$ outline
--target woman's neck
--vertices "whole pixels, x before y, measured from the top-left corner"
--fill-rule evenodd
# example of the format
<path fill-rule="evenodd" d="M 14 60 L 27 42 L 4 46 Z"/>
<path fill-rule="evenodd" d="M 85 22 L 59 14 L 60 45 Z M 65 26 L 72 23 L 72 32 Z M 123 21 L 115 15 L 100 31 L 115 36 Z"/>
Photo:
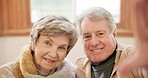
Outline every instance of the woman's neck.
<path fill-rule="evenodd" d="M 38 69 L 37 70 L 38 75 L 44 76 L 45 77 L 49 75 L 51 73 L 49 72 L 42 71 Z"/>

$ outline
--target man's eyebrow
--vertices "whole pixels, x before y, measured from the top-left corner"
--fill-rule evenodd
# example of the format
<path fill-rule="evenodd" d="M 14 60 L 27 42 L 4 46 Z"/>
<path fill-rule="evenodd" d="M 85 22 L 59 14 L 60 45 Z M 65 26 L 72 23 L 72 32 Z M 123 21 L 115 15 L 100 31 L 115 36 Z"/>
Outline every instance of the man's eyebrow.
<path fill-rule="evenodd" d="M 89 35 L 89 33 L 83 33 L 83 35 Z"/>
<path fill-rule="evenodd" d="M 99 32 L 107 32 L 103 30 L 98 30 L 100 31 L 96 31 Z"/>

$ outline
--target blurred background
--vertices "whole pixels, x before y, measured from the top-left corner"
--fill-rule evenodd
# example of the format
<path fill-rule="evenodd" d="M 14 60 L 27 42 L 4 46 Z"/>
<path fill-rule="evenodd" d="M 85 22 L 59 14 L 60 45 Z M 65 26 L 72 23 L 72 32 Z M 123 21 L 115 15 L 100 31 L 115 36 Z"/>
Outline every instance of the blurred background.
<path fill-rule="evenodd" d="M 115 19 L 118 30 L 117 32 L 118 35 L 117 40 L 126 44 L 135 44 L 135 38 L 133 37 L 132 30 L 131 25 L 132 27 L 131 14 L 131 0 L 0 0 L 0 65 L 1 65 L 10 61 L 13 61 L 20 53 L 21 48 L 30 41 L 30 38 L 29 34 L 32 26 L 34 22 L 35 22 L 40 18 L 47 15 L 52 14 L 63 15 L 70 19 L 73 23 L 75 19 L 81 12 L 82 11 L 90 7 L 94 7 L 96 6 L 103 7 L 112 13 Z M 83 48 L 80 37 L 79 39 L 75 46 L 71 51 L 67 57 L 68 59 L 74 63 L 77 58 L 81 56 L 85 56 L 83 49 Z"/>

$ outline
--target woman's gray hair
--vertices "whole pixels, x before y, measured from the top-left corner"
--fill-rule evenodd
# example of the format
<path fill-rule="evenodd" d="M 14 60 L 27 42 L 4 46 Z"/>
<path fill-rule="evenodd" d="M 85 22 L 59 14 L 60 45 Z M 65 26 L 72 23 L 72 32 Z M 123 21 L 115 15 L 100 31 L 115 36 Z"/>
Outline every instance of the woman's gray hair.
<path fill-rule="evenodd" d="M 73 48 L 77 41 L 78 37 L 77 31 L 76 30 L 74 24 L 71 23 L 66 17 L 60 16 L 59 16 L 50 15 L 46 16 L 37 21 L 33 26 L 30 34 L 31 38 L 31 46 L 33 50 L 34 48 L 34 47 L 36 44 L 38 40 L 40 35 L 44 35 L 47 36 L 51 34 L 66 34 L 69 38 L 70 40 L 68 48 L 68 52 Z"/>
<path fill-rule="evenodd" d="M 86 18 L 93 21 L 97 20 L 106 19 L 108 22 L 108 26 L 111 32 L 115 30 L 116 28 L 116 26 L 115 21 L 111 13 L 103 8 L 101 7 L 94 7 L 90 8 L 81 13 L 81 14 L 76 20 L 76 24 L 80 30 L 80 34 L 81 32 L 81 24 L 84 18 L 85 19 Z"/>

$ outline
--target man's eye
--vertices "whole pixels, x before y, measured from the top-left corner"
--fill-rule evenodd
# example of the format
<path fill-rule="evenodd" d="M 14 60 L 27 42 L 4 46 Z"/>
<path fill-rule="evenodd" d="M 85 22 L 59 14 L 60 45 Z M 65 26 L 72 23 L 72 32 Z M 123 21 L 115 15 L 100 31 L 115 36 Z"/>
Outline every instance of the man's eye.
<path fill-rule="evenodd" d="M 105 33 L 99 33 L 99 35 L 103 35 Z"/>
<path fill-rule="evenodd" d="M 84 36 L 83 39 L 86 40 L 90 39 L 90 36 Z"/>
<path fill-rule="evenodd" d="M 103 33 L 99 33 L 98 36 L 100 37 L 104 37 L 105 34 Z"/>

